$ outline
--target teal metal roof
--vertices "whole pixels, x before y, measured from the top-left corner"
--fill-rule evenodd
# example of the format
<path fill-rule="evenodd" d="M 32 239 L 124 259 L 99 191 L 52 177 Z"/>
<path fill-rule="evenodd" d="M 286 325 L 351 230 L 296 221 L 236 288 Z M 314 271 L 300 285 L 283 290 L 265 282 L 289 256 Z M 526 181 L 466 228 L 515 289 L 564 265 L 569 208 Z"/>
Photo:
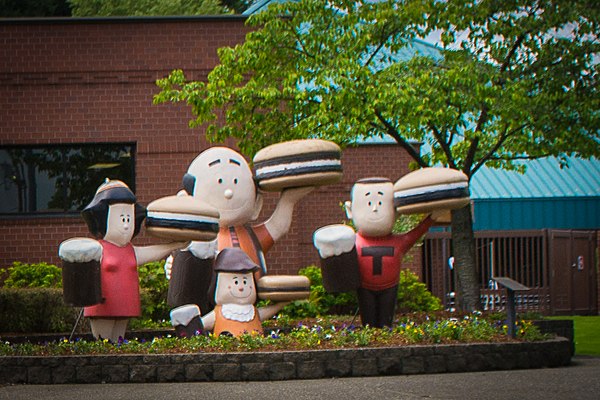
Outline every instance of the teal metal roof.
<path fill-rule="evenodd" d="M 585 160 L 577 158 L 568 158 L 568 167 L 560 168 L 559 160 L 555 158 L 545 158 L 526 162 L 527 168 L 525 173 L 484 168 L 474 175 L 470 183 L 471 196 L 474 201 L 474 230 L 580 229 L 591 229 L 596 230 L 600 228 L 600 160 L 596 159 Z"/>
<path fill-rule="evenodd" d="M 525 162 L 527 168 L 524 174 L 514 171 L 508 171 L 489 168 L 483 168 L 474 175 L 471 182 L 471 197 L 476 200 L 483 199 L 549 198 L 566 197 L 600 197 L 600 160 L 596 159 L 586 160 L 572 157 L 567 160 L 569 166 L 561 168 L 559 160 L 552 157 L 538 159 Z"/>

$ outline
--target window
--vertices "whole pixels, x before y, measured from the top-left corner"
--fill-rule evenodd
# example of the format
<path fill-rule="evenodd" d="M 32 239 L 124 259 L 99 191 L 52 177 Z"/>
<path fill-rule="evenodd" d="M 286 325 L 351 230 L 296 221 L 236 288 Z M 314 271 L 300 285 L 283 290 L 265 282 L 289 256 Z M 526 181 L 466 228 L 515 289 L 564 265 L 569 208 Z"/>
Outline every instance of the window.
<path fill-rule="evenodd" d="M 97 188 L 106 178 L 123 180 L 135 193 L 135 144 L 128 143 L 81 144 L 36 146 L 0 146 L 0 215 L 61 213 L 78 212 L 91 201 Z"/>

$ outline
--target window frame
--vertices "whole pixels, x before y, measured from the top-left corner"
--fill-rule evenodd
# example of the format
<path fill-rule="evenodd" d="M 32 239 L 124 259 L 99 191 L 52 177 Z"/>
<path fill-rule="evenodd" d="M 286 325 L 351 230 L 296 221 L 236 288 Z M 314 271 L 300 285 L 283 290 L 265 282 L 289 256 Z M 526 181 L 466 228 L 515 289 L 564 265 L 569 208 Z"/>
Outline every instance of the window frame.
<path fill-rule="evenodd" d="M 120 147 L 123 149 L 129 147 L 130 163 L 130 178 L 127 184 L 135 194 L 136 188 L 136 168 L 137 146 L 136 142 L 125 141 L 123 142 L 88 142 L 36 144 L 18 144 L 0 145 L 0 150 L 27 150 L 47 152 L 61 150 L 61 174 L 55 178 L 68 182 L 70 173 L 67 169 L 68 160 L 65 159 L 65 155 L 71 151 L 81 151 L 87 148 L 88 150 L 100 146 L 114 146 L 115 151 Z M 63 199 L 62 210 L 52 211 L 45 210 L 41 211 L 7 212 L 0 211 L 0 219 L 58 218 L 71 217 L 79 217 L 81 209 L 73 210 L 64 208 L 70 204 L 65 194 L 69 191 L 69 185 L 62 185 L 64 190 Z M 108 176 L 112 179 L 125 179 L 121 176 Z M 98 187 L 89 188 L 92 195 Z M 36 164 L 36 173 L 40 173 L 38 168 L 39 164 Z M 95 165 L 90 160 L 90 166 Z"/>

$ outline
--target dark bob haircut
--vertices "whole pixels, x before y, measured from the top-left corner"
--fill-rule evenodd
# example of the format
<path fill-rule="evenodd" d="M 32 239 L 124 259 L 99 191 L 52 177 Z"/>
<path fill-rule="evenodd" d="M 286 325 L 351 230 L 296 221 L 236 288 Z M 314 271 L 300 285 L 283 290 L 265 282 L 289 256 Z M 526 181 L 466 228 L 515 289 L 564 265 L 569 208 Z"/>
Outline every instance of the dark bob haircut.
<path fill-rule="evenodd" d="M 136 197 L 126 184 L 118 180 L 107 180 L 98 189 L 92 201 L 82 210 L 81 214 L 88 227 L 91 234 L 98 238 L 102 238 L 106 235 L 108 214 L 109 206 L 113 204 L 134 204 L 134 222 L 135 226 L 134 233 L 134 238 L 139 232 L 146 215 L 146 208 L 136 203 Z"/>

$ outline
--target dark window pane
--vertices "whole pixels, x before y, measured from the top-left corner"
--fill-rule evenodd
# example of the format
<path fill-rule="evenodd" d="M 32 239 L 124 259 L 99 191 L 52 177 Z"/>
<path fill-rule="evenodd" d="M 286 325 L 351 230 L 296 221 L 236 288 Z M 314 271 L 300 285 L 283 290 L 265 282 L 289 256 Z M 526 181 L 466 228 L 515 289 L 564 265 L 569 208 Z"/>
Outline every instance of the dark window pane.
<path fill-rule="evenodd" d="M 135 146 L 131 144 L 95 144 L 93 145 L 6 147 L 0 148 L 0 214 L 59 213 L 80 211 L 92 198 L 96 189 L 106 178 L 123 180 L 135 191 L 135 181 L 134 161 Z"/>

